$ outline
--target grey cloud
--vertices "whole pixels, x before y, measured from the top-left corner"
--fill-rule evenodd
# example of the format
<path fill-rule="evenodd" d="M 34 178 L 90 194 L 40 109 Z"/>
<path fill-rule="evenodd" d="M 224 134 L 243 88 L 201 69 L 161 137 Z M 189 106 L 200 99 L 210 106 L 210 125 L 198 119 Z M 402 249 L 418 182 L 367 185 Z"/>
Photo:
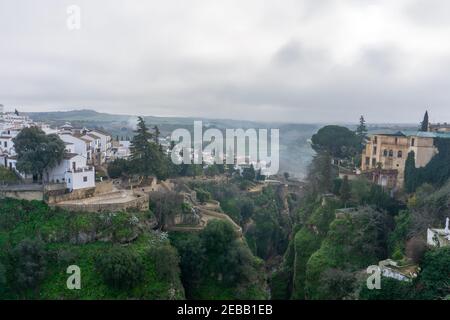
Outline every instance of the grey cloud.
<path fill-rule="evenodd" d="M 351 1 L 344 5 L 339 1 L 286 1 L 283 5 L 276 1 L 269 2 L 267 9 L 255 1 L 235 7 L 239 2 L 225 2 L 215 5 L 208 1 L 197 0 L 189 3 L 176 1 L 159 2 L 79 1 L 84 13 L 82 30 L 70 33 L 65 28 L 65 7 L 73 1 L 19 1 L 0 3 L 0 36 L 7 44 L 0 52 L 0 103 L 12 107 L 19 106 L 30 111 L 77 107 L 92 108 L 99 111 L 135 114 L 230 118 L 269 121 L 310 122 L 356 121 L 361 113 L 371 122 L 417 122 L 427 107 L 432 115 L 450 121 L 448 89 L 450 82 L 450 63 L 444 56 L 450 49 L 443 47 L 439 54 L 416 52 L 406 45 L 403 38 L 393 39 L 381 34 L 376 40 L 355 38 L 355 48 L 341 47 L 342 43 L 332 37 L 342 26 L 334 25 L 334 29 L 321 29 L 320 19 L 332 19 L 335 15 L 349 9 L 360 10 L 373 1 Z M 411 21 L 400 20 L 412 10 L 407 4 L 398 13 L 396 22 L 406 27 Z M 377 8 L 386 10 L 384 1 L 380 1 Z M 223 14 L 225 22 L 216 22 Z M 445 35 L 445 28 L 438 30 Z M 418 21 L 416 27 L 422 30 Z"/>

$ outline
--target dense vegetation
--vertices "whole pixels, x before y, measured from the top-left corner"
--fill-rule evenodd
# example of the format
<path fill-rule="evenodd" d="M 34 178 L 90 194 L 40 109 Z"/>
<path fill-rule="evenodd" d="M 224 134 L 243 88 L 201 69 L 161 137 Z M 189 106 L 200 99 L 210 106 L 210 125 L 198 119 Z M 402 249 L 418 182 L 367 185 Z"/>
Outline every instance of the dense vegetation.
<path fill-rule="evenodd" d="M 13 183 L 18 181 L 19 180 L 15 173 L 13 171 L 9 170 L 2 166 L 0 166 L 0 182 L 3 183 Z"/>
<path fill-rule="evenodd" d="M 147 228 L 154 218 L 150 212 L 109 214 L 71 213 L 51 208 L 40 202 L 5 199 L 0 201 L 0 280 L 4 283 L 0 292 L 0 299 L 28 298 L 33 299 L 121 299 L 128 298 L 151 299 L 177 299 L 184 298 L 184 290 L 180 281 L 180 272 L 177 262 L 178 254 L 164 234 L 153 232 Z M 77 265 L 81 268 L 82 290 L 67 290 L 66 283 L 68 276 L 66 269 L 71 265 Z M 160 272 L 163 264 L 165 272 Z"/>
<path fill-rule="evenodd" d="M 174 244 L 180 253 L 181 261 L 182 279 L 186 292 L 187 298 L 194 299 L 267 299 L 268 295 L 266 291 L 263 261 L 255 257 L 242 239 L 238 237 L 233 228 L 228 222 L 214 220 L 209 223 L 205 229 L 198 234 L 182 234 L 178 233 L 170 235 Z"/>
<path fill-rule="evenodd" d="M 442 224 L 449 209 L 450 183 L 444 184 L 449 166 L 445 144 L 442 140 L 437 142 L 442 152 L 430 162 L 429 167 L 421 170 L 415 170 L 414 193 L 405 196 L 408 200 L 405 206 L 378 186 L 370 183 L 364 179 L 352 180 L 339 178 L 331 159 L 343 157 L 353 163 L 355 143 L 354 135 L 345 130 L 331 126 L 319 131 L 313 140 L 314 146 L 317 153 L 310 166 L 307 184 L 307 191 L 295 216 L 294 235 L 284 255 L 283 261 L 271 278 L 272 299 L 442 299 L 449 298 L 450 290 L 449 284 L 450 274 L 450 250 L 446 248 L 429 249 L 425 243 L 426 229 L 430 226 L 437 226 Z M 382 277 L 381 290 L 369 290 L 366 285 L 367 274 L 365 268 L 387 258 L 392 258 L 402 265 L 418 264 L 422 271 L 411 283 Z M 419 178 L 429 169 L 430 173 L 425 181 Z M 364 134 L 358 135 L 360 143 L 364 143 Z M 332 138 L 335 134 L 339 136 L 335 145 Z M 429 181 L 432 185 L 423 183 Z M 363 126 L 359 131 L 364 132 Z"/>
<path fill-rule="evenodd" d="M 414 152 L 411 152 L 408 156 L 405 167 L 405 190 L 410 193 L 414 192 L 417 188 L 425 183 L 441 186 L 447 182 L 450 177 L 450 139 L 436 138 L 434 143 L 438 150 L 438 154 L 433 157 L 425 167 L 417 168 L 415 167 Z"/>

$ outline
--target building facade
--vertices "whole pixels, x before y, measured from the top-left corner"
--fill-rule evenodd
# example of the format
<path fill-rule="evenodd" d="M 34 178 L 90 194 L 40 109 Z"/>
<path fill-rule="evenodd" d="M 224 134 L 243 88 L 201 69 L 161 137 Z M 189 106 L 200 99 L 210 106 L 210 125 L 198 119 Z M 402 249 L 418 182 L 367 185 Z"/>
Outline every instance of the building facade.
<path fill-rule="evenodd" d="M 383 132 L 371 134 L 362 155 L 361 164 L 361 172 L 374 182 L 385 187 L 394 189 L 403 187 L 404 183 L 404 175 L 406 160 L 410 152 L 413 151 L 415 156 L 415 164 L 417 168 L 426 166 L 431 159 L 439 152 L 434 144 L 434 139 L 439 135 L 431 132 L 416 132 L 399 131 L 397 132 Z"/>

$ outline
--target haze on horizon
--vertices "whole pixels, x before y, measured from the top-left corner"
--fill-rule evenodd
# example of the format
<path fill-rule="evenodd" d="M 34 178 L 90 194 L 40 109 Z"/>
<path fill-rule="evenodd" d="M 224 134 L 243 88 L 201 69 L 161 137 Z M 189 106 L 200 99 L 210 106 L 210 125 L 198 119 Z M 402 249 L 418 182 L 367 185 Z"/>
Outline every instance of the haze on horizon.
<path fill-rule="evenodd" d="M 362 113 L 370 123 L 418 123 L 427 108 L 432 122 L 450 122 L 450 41 L 450 2 L 445 0 L 378 0 L 301 0 L 267 1 L 247 0 L 136 1 L 104 0 L 88 1 L 17 0 L 0 2 L 0 102 L 7 108 L 20 108 L 21 112 L 87 109 L 110 113 L 238 119 L 261 121 L 302 122 L 356 122 Z M 66 25 L 68 5 L 78 5 L 81 9 L 81 29 L 70 31 Z"/>

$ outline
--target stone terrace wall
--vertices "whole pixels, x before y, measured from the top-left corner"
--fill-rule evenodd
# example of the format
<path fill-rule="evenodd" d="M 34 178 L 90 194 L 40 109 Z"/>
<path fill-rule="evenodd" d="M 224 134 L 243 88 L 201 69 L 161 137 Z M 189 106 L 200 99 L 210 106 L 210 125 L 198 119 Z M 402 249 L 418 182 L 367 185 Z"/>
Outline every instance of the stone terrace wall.
<path fill-rule="evenodd" d="M 96 188 L 86 188 L 82 189 L 74 190 L 70 193 L 60 194 L 50 192 L 46 193 L 46 199 L 48 204 L 53 204 L 65 201 L 79 200 L 88 198 L 93 196 L 110 192 L 113 190 L 113 185 L 112 181 L 107 181 L 103 182 L 96 183 Z"/>
<path fill-rule="evenodd" d="M 121 203 L 105 203 L 97 204 L 93 203 L 89 204 L 75 204 L 59 203 L 52 205 L 54 206 L 62 208 L 69 211 L 82 212 L 91 212 L 95 213 L 104 212 L 134 211 L 144 211 L 149 210 L 149 198 L 146 196 L 141 196 L 141 197 L 133 199 L 129 201 Z"/>
<path fill-rule="evenodd" d="M 48 204 L 54 204 L 65 201 L 78 200 L 79 200 L 94 196 L 96 188 L 87 188 L 83 189 L 74 190 L 70 193 L 68 193 L 60 195 L 46 195 L 46 200 Z"/>

